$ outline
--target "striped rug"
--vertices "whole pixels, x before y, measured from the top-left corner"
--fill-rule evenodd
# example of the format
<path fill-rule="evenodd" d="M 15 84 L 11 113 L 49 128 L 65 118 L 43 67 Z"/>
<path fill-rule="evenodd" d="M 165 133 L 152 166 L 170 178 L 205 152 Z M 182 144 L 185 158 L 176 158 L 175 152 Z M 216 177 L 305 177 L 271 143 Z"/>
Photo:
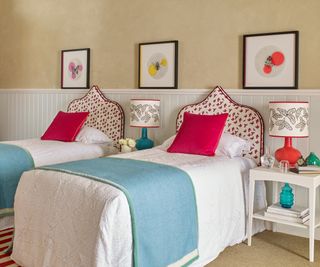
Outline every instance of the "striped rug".
<path fill-rule="evenodd" d="M 13 236 L 13 228 L 7 228 L 9 229 L 0 230 L 0 267 L 15 267 L 19 266 L 10 258 L 11 253 L 4 253 L 3 251 L 9 247 L 7 246 L 9 246 Z"/>

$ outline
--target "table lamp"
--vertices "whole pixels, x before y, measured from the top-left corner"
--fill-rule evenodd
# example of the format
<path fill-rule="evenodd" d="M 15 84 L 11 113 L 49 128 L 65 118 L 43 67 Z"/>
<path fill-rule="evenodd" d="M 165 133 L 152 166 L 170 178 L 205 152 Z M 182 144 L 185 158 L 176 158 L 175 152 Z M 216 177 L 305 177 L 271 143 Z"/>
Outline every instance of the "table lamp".
<path fill-rule="evenodd" d="M 136 148 L 139 150 L 151 148 L 154 146 L 154 142 L 148 138 L 147 128 L 156 128 L 160 127 L 160 100 L 152 99 L 131 99 L 130 108 L 130 126 L 135 127 L 142 128 L 142 134 L 141 138 L 136 140 Z"/>
<path fill-rule="evenodd" d="M 286 160 L 289 162 L 290 166 L 294 166 L 299 158 L 301 157 L 301 153 L 297 149 L 292 146 L 292 138 L 301 138 L 308 137 L 309 133 L 308 131 L 309 121 L 309 103 L 304 101 L 270 101 L 269 104 L 270 115 L 269 116 L 269 135 L 273 137 L 285 137 L 284 146 L 275 152 L 275 157 L 279 162 L 282 160 Z"/>

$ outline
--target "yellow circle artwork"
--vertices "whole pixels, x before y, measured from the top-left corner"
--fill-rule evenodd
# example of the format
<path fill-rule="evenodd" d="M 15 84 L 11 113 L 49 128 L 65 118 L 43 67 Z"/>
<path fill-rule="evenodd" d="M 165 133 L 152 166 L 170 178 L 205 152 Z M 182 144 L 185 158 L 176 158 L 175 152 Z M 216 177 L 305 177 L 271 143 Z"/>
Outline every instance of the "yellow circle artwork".
<path fill-rule="evenodd" d="M 151 77 L 158 80 L 165 76 L 166 72 L 167 74 L 168 66 L 168 62 L 166 58 L 163 54 L 159 53 L 155 54 L 149 59 L 147 66 L 148 66 L 148 72 Z"/>

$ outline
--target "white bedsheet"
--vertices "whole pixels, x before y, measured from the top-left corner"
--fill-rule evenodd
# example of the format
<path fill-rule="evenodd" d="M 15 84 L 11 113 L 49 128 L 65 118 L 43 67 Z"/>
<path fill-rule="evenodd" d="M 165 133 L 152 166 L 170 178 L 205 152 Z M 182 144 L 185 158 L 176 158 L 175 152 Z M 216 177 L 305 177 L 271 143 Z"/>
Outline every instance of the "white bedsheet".
<path fill-rule="evenodd" d="M 111 145 L 105 144 L 86 144 L 79 142 L 46 141 L 39 139 L 26 139 L 24 140 L 11 141 L 1 142 L 3 143 L 15 145 L 19 146 L 29 151 L 34 160 L 35 167 L 56 164 L 71 161 L 86 159 L 96 158 L 116 153 L 117 149 Z"/>
<path fill-rule="evenodd" d="M 12 258 L 18 263 L 26 267 L 49 266 L 131 266 L 132 260 L 132 241 L 130 216 L 128 204 L 123 193 L 114 187 L 77 176 L 63 173 L 39 170 L 34 170 L 23 174 L 16 194 L 15 205 L 16 214 L 15 223 L 16 228 Z M 193 266 L 201 266 L 214 259 L 226 247 L 243 241 L 246 236 L 245 226 L 246 222 L 246 189 L 248 185 L 248 170 L 255 165 L 252 161 L 244 158 L 210 157 L 191 155 L 167 153 L 158 148 L 119 155 L 117 157 L 140 159 L 176 166 L 188 172 L 194 184 L 197 199 L 199 228 L 199 248 L 200 258 Z M 256 187 L 257 196 L 255 208 L 260 209 L 266 206 L 264 184 L 260 183 Z M 255 227 L 255 232 L 263 230 L 265 226 L 261 223 Z"/>

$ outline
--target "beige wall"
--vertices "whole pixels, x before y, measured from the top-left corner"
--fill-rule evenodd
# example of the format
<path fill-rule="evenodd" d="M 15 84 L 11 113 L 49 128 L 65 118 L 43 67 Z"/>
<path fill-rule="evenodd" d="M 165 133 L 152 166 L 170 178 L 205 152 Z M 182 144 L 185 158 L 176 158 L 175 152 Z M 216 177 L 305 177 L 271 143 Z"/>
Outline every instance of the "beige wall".
<path fill-rule="evenodd" d="M 219 84 L 227 88 L 241 88 L 242 56 L 242 35 L 248 33 L 271 32 L 293 30 L 300 30 L 300 71 L 299 88 L 320 88 L 320 0 L 164 0 L 158 1 L 140 0 L 0 0 L 0 88 L 60 88 L 60 50 L 65 49 L 90 47 L 92 55 L 91 62 L 91 84 L 97 84 L 104 88 L 137 88 L 137 44 L 141 42 L 179 39 L 179 88 L 207 88 Z"/>

